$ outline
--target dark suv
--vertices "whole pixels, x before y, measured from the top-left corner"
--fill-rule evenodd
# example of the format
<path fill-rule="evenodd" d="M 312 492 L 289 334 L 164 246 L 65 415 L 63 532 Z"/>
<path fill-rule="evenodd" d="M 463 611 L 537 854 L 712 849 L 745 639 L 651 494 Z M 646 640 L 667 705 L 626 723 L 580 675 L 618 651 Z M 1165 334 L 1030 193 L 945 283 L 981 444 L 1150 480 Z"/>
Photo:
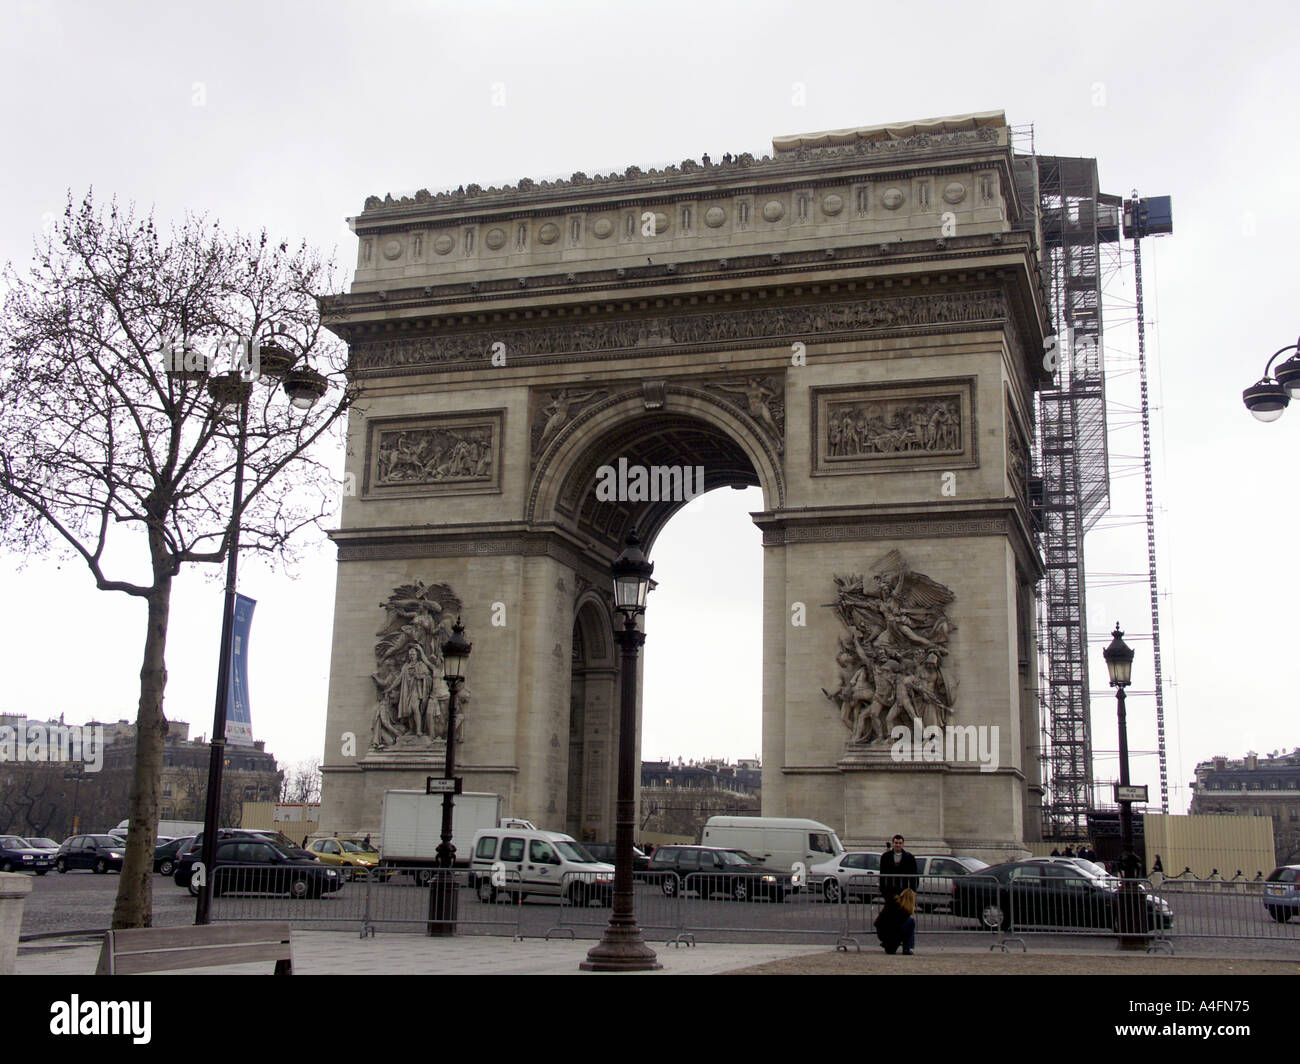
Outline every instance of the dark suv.
<path fill-rule="evenodd" d="M 598 861 L 613 865 L 615 860 L 616 843 L 583 843 L 580 845 Z M 650 858 L 638 847 L 634 846 L 632 850 L 633 864 L 633 870 L 638 879 L 648 869 Z"/>
<path fill-rule="evenodd" d="M 645 878 L 658 885 L 665 895 L 671 897 L 681 893 L 693 892 L 705 899 L 719 894 L 740 901 L 764 899 L 779 903 L 794 890 L 791 874 L 764 865 L 744 851 L 702 846 L 666 845 L 659 847 L 651 858 Z"/>
<path fill-rule="evenodd" d="M 320 863 L 313 858 L 300 858 L 268 837 L 250 834 L 218 837 L 212 879 L 214 896 L 229 893 L 262 893 L 285 894 L 294 899 L 314 898 L 342 889 L 343 880 L 340 870 Z M 199 889 L 193 866 L 201 860 L 201 851 L 193 847 L 177 861 L 173 878 L 176 885 L 187 887 L 192 895 L 198 896 Z"/>
<path fill-rule="evenodd" d="M 60 847 L 55 860 L 56 870 L 60 873 L 79 868 L 91 869 L 96 873 L 103 874 L 110 870 L 121 872 L 123 864 L 125 841 L 112 835 L 77 835 L 66 840 Z"/>

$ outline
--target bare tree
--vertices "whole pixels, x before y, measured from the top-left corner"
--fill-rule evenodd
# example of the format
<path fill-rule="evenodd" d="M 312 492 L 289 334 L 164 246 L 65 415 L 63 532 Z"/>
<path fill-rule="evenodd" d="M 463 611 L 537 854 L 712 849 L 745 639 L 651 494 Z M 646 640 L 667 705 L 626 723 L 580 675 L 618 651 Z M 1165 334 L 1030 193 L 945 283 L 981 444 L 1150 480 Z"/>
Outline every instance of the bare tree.
<path fill-rule="evenodd" d="M 286 772 L 282 783 L 280 801 L 285 803 L 318 804 L 321 796 L 321 759 L 317 757 L 310 757 L 299 762 Z"/>
<path fill-rule="evenodd" d="M 64 799 L 62 792 L 62 765 L 37 762 L 14 765 L 5 765 L 0 773 L 0 824 L 6 825 L 4 831 L 30 837 L 47 835 L 53 823 L 63 815 Z"/>
<path fill-rule="evenodd" d="M 336 509 L 338 490 L 325 463 L 353 394 L 346 385 L 346 349 L 321 328 L 316 298 L 335 289 L 333 267 L 304 245 L 294 248 L 258 235 L 226 234 L 208 218 L 189 217 L 163 238 L 151 217 L 137 218 L 133 209 L 96 208 L 89 193 L 79 205 L 70 196 L 64 217 L 37 246 L 28 276 L 7 265 L 3 275 L 7 290 L 0 332 L 0 541 L 24 557 L 55 551 L 84 561 L 99 589 L 121 592 L 148 604 L 140 676 L 135 765 L 129 807 L 131 827 L 113 919 L 114 928 L 150 926 L 152 873 L 164 738 L 165 653 L 172 582 L 186 563 L 223 563 L 237 529 L 242 548 L 290 558 L 293 536 Z M 311 410 L 296 409 L 268 388 L 251 388 L 236 371 L 173 361 L 177 346 L 210 355 L 225 346 L 243 353 L 246 372 L 255 341 L 283 329 L 276 342 L 310 364 L 330 390 Z M 240 435 L 246 440 L 242 507 L 231 514 Z"/>

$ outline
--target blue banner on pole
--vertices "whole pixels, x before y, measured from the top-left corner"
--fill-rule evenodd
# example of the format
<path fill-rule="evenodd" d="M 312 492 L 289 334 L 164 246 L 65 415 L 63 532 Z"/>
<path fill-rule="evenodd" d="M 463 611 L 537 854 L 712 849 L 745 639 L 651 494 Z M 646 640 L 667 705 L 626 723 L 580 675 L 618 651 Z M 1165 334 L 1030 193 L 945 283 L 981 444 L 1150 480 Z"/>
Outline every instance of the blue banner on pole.
<path fill-rule="evenodd" d="M 247 670 L 249 638 L 252 618 L 256 601 L 236 593 L 235 599 L 230 666 L 228 681 L 226 738 L 230 744 L 251 746 L 253 744 Z"/>

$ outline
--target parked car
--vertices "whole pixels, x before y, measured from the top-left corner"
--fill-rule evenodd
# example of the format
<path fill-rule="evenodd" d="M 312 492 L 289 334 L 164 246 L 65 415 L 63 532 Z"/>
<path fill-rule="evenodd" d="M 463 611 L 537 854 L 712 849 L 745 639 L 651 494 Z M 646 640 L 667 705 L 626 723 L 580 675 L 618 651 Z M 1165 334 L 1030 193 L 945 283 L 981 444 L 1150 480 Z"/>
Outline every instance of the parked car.
<path fill-rule="evenodd" d="M 665 845 L 659 847 L 651 859 L 646 876 L 652 882 L 656 883 L 666 896 L 673 897 L 681 893 L 694 892 L 703 898 L 722 894 L 739 902 L 761 898 L 778 903 L 795 890 L 790 873 L 760 863 L 750 855 L 737 850 L 714 847 L 679 845 Z"/>
<path fill-rule="evenodd" d="M 1119 886 L 1071 862 L 1046 859 L 1032 859 L 1006 863 L 980 870 L 978 874 L 953 878 L 952 903 L 954 915 L 976 919 L 982 926 L 999 926 L 1003 928 L 1072 927 L 1117 928 L 1117 900 L 1120 894 Z M 1149 927 L 1167 929 L 1173 926 L 1174 914 L 1165 900 L 1144 889 L 1141 893 Z"/>
<path fill-rule="evenodd" d="M 33 848 L 25 838 L 13 835 L 0 836 L 0 872 L 13 872 L 30 871 L 38 875 L 45 875 L 53 865 L 53 860 L 47 852 Z"/>
<path fill-rule="evenodd" d="M 953 855 L 916 855 L 920 884 L 915 888 L 917 896 L 917 907 L 923 911 L 950 907 L 952 903 L 952 885 L 955 878 L 981 873 L 990 866 L 987 862 L 973 857 Z"/>
<path fill-rule="evenodd" d="M 603 905 L 611 905 L 614 874 L 614 866 L 597 860 L 569 835 L 538 829 L 526 821 L 504 822 L 502 827 L 477 830 L 472 845 L 470 883 L 481 901 L 491 903 L 501 894 L 520 902 L 531 893 L 558 896 L 573 904 L 585 905 L 594 900 Z M 504 879 L 494 883 L 493 868 L 504 873 Z"/>
<path fill-rule="evenodd" d="M 365 878 L 379 864 L 379 852 L 364 848 L 359 840 L 353 840 L 337 838 L 321 838 L 309 841 L 306 852 L 321 862 L 342 869 L 344 879 Z"/>
<path fill-rule="evenodd" d="M 612 865 L 615 863 L 615 857 L 616 843 L 581 843 L 582 848 L 592 855 L 596 860 Z M 640 874 L 648 869 L 650 857 L 638 847 L 633 846 L 632 852 L 634 877 L 640 878 Z"/>
<path fill-rule="evenodd" d="M 298 857 L 269 838 L 250 833 L 218 838 L 213 868 L 209 873 L 212 877 L 214 896 L 232 893 L 259 893 L 286 894 L 293 899 L 316 898 L 342 888 L 343 878 L 339 869 L 323 865 L 313 858 Z M 178 886 L 185 886 L 192 895 L 198 896 L 200 886 L 193 867 L 200 859 L 201 851 L 192 846 L 190 851 L 178 861 L 173 877 Z"/>
<path fill-rule="evenodd" d="M 296 857 L 315 859 L 315 855 L 309 853 L 281 832 L 271 829 L 218 828 L 218 841 L 235 837 L 261 837 L 270 840 L 274 845 Z M 205 832 L 199 831 L 190 844 L 190 850 L 196 854 L 201 852 Z"/>
<path fill-rule="evenodd" d="M 1265 880 L 1263 904 L 1270 916 L 1277 922 L 1285 923 L 1294 915 L 1300 912 L 1300 864 L 1276 867 Z"/>
<path fill-rule="evenodd" d="M 25 841 L 33 849 L 41 851 L 47 854 L 50 858 L 52 863 L 58 852 L 59 844 L 52 839 L 45 837 L 26 837 Z"/>
<path fill-rule="evenodd" d="M 154 872 L 166 876 L 174 875 L 178 854 L 189 845 L 195 836 L 188 836 L 163 842 L 156 846 L 154 856 Z"/>
<path fill-rule="evenodd" d="M 836 902 L 843 898 L 868 901 L 879 896 L 879 872 L 881 853 L 870 851 L 854 851 L 834 860 L 812 867 L 810 881 L 811 889 L 819 890 L 827 901 Z M 953 855 L 915 855 L 919 875 L 913 887 L 917 896 L 917 907 L 923 910 L 945 908 L 951 905 L 953 878 L 981 871 L 989 865 L 978 858 Z"/>
<path fill-rule="evenodd" d="M 881 853 L 870 851 L 849 851 L 831 860 L 814 865 L 809 872 L 809 889 L 814 892 L 820 891 L 825 900 L 832 903 L 847 900 L 869 901 L 879 894 L 878 879 Z"/>
<path fill-rule="evenodd" d="M 120 872 L 123 864 L 125 841 L 104 833 L 103 835 L 78 835 L 69 838 L 60 846 L 54 863 L 58 872 L 63 873 L 75 869 L 90 869 L 101 875 L 111 870 Z"/>

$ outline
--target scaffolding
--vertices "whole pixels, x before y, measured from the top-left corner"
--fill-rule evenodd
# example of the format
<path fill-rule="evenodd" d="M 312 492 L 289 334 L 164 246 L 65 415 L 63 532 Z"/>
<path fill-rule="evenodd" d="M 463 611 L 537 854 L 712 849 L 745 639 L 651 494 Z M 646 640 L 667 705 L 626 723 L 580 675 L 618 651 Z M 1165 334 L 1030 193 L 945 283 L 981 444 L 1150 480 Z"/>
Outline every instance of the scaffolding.
<path fill-rule="evenodd" d="M 1099 193 L 1096 160 L 1033 155 L 1027 169 L 1036 189 L 1043 278 L 1056 345 L 1048 350 L 1048 367 L 1055 370 L 1052 384 L 1038 392 L 1036 457 L 1041 486 L 1035 484 L 1046 576 L 1039 610 L 1040 698 L 1046 778 L 1043 805 L 1043 838 L 1068 840 L 1087 838 L 1089 812 L 1094 804 L 1087 648 L 1084 535 L 1110 507 L 1101 304 L 1105 262 L 1118 263 L 1121 199 Z"/>

